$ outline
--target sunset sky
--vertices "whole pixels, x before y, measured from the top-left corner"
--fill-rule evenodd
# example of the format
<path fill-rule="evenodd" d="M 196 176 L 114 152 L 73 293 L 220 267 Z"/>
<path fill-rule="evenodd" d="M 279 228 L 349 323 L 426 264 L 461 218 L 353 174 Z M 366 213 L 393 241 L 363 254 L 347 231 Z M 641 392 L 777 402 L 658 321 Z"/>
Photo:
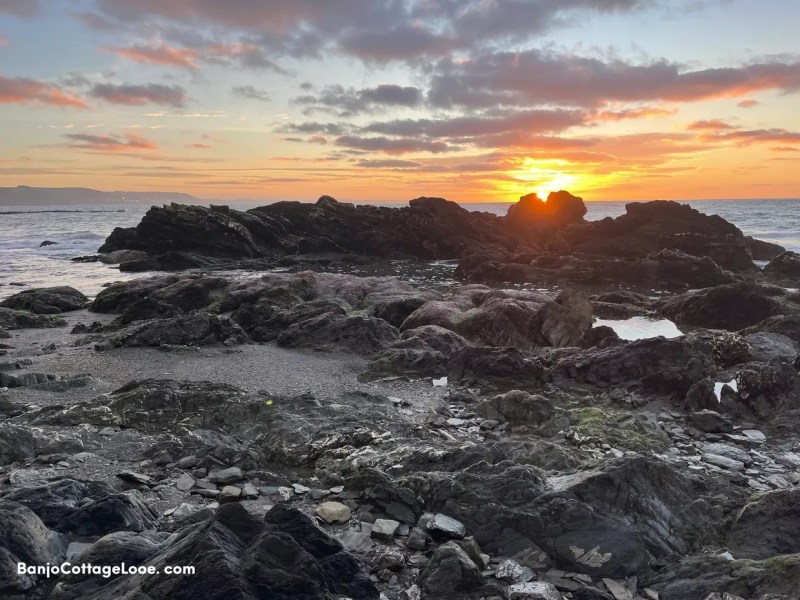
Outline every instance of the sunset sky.
<path fill-rule="evenodd" d="M 155 190 L 187 192 L 204 198 L 312 200 L 325 193 L 343 200 L 394 201 L 430 194 L 464 202 L 514 200 L 524 193 L 567 189 L 589 200 L 800 197 L 800 0 L 0 0 L 0 186 L 81 186 L 107 190 Z"/>

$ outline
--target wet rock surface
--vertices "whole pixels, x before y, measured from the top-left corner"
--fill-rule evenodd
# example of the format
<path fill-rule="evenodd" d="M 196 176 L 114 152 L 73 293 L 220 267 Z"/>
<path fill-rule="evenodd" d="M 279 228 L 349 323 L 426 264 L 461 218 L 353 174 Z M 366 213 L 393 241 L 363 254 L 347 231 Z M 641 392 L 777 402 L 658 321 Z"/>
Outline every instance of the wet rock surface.
<path fill-rule="evenodd" d="M 251 211 L 175 206 L 152 210 L 135 231 L 116 231 L 107 242 L 105 260 L 129 269 L 231 266 L 233 260 L 290 270 L 245 276 L 187 271 L 109 285 L 85 308 L 53 301 L 46 289 L 12 297 L 0 311 L 3 340 L 0 388 L 0 597 L 107 600 L 224 597 L 245 598 L 411 600 L 459 599 L 630 600 L 791 600 L 800 586 L 797 499 L 800 482 L 800 382 L 798 294 L 780 286 L 793 275 L 778 249 L 759 245 L 725 222 L 670 202 L 632 207 L 621 218 L 587 224 L 581 199 L 558 193 L 547 204 L 529 196 L 504 218 L 476 215 L 439 199 L 420 199 L 404 210 L 349 206 L 324 197 L 315 205 L 283 203 Z M 575 286 L 483 285 L 451 280 L 446 287 L 424 279 L 311 271 L 374 266 L 371 257 L 461 258 L 457 275 L 478 281 L 570 280 Z M 79 563 L 196 567 L 195 574 L 17 576 L 15 563 L 54 564 L 66 559 Z M 623 339 L 613 321 L 630 318 L 669 318 L 682 328 L 675 338 Z M 751 266 L 756 254 L 779 261 L 763 276 Z M 653 283 L 650 289 L 620 289 L 620 282 Z"/>

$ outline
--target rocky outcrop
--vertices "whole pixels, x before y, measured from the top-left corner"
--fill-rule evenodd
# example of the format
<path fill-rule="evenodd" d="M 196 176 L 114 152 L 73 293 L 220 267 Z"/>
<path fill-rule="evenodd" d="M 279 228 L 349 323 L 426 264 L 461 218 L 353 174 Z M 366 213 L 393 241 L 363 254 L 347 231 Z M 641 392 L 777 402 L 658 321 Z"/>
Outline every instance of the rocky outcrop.
<path fill-rule="evenodd" d="M 183 530 L 160 544 L 151 543 L 147 563 L 156 567 L 155 573 L 117 577 L 110 581 L 83 575 L 72 575 L 61 578 L 49 597 L 53 600 L 131 600 L 145 594 L 149 597 L 191 600 L 213 591 L 214 595 L 251 600 L 267 597 L 277 600 L 327 600 L 332 597 L 348 597 L 354 600 L 377 600 L 379 593 L 360 562 L 342 549 L 341 545 L 316 526 L 307 516 L 292 508 L 276 506 L 261 520 L 251 515 L 238 503 L 222 505 L 212 516 Z M 98 564 L 112 564 L 113 560 L 137 563 L 134 557 L 140 555 L 135 539 L 117 540 L 112 557 L 98 555 Z M 162 574 L 166 566 L 195 566 L 194 575 L 166 577 Z"/>
<path fill-rule="evenodd" d="M 782 288 L 760 284 L 744 282 L 707 288 L 668 298 L 656 304 L 656 310 L 666 317 L 681 325 L 687 325 L 735 331 L 755 325 L 771 317 L 784 314 L 800 314 L 800 304 L 792 295 Z"/>
<path fill-rule="evenodd" d="M 33 328 L 39 329 L 44 328 L 52 328 L 65 326 L 66 322 L 61 317 L 49 315 L 41 315 L 23 311 L 0 307 L 0 327 L 6 330 L 11 330 Z"/>
<path fill-rule="evenodd" d="M 529 194 L 520 198 L 519 202 L 510 206 L 505 220 L 512 229 L 523 232 L 530 231 L 539 234 L 562 229 L 569 224 L 582 223 L 587 210 L 582 199 L 562 190 L 562 191 L 550 193 L 546 201 L 541 199 L 535 194 Z"/>
<path fill-rule="evenodd" d="M 770 491 L 749 503 L 739 511 L 731 528 L 727 542 L 729 550 L 738 558 L 765 559 L 778 555 L 800 553 L 800 488 Z"/>
<path fill-rule="evenodd" d="M 716 215 L 706 215 L 688 205 L 667 201 L 626 204 L 626 213 L 615 219 L 606 219 L 568 228 L 564 233 L 565 240 L 572 251 L 588 254 L 630 257 L 642 257 L 664 250 L 679 251 L 695 257 L 708 257 L 723 268 L 735 271 L 746 271 L 755 269 L 744 235 L 738 228 Z"/>
<path fill-rule="evenodd" d="M 439 198 L 419 198 L 410 202 L 408 208 L 396 209 L 373 206 L 354 206 L 323 195 L 316 204 L 281 202 L 243 212 L 223 207 L 208 208 L 173 204 L 168 206 L 151 208 L 136 228 L 116 229 L 101 248 L 101 253 L 123 249 L 142 250 L 157 256 L 173 251 L 192 252 L 212 257 L 236 258 L 279 257 L 287 254 L 337 252 L 386 257 L 457 258 L 468 242 L 510 245 L 508 234 L 501 219 L 489 214 L 471 213 L 455 203 Z"/>
<path fill-rule="evenodd" d="M 800 277 L 800 254 L 790 251 L 786 251 L 775 257 L 768 263 L 764 269 L 765 272 L 772 275 L 783 276 L 795 279 Z"/>
<path fill-rule="evenodd" d="M 88 298 L 76 289 L 66 286 L 59 287 L 37 288 L 22 291 L 7 298 L 0 303 L 0 307 L 16 310 L 23 310 L 40 315 L 58 314 L 83 308 L 88 304 Z"/>
<path fill-rule="evenodd" d="M 197 346 L 219 343 L 230 345 L 245 343 L 249 340 L 247 334 L 234 322 L 228 318 L 198 312 L 165 319 L 155 319 L 135 323 L 113 334 L 109 340 L 111 346 L 151 346 L 174 345 Z"/>
<path fill-rule="evenodd" d="M 475 344 L 514 347 L 527 350 L 542 346 L 564 347 L 577 345 L 591 327 L 591 307 L 585 299 L 576 294 L 562 293 L 553 300 L 535 293 L 493 290 L 484 286 L 466 286 L 446 300 L 426 303 L 410 315 L 401 326 L 402 331 L 428 325 L 436 325 L 454 331 Z"/>

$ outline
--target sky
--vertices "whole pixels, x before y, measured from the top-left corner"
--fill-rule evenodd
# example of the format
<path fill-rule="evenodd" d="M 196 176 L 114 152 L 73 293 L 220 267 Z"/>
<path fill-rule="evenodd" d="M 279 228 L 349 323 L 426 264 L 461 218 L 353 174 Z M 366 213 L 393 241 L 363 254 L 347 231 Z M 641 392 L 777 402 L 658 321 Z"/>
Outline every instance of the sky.
<path fill-rule="evenodd" d="M 617 200 L 800 197 L 800 0 L 155 0 L 0 0 L 0 186 L 87 187 L 104 190 L 184 192 L 208 199 L 313 200 L 325 193 L 342 200 L 387 202 L 434 195 L 462 202 L 514 201 L 521 195 L 566 189 L 589 200 Z"/>

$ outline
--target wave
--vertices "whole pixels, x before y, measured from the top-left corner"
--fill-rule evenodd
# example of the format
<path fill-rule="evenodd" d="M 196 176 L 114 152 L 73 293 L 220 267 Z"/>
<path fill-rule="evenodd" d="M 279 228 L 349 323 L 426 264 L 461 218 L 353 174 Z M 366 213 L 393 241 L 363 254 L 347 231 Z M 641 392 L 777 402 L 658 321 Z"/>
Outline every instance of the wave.
<path fill-rule="evenodd" d="M 0 215 L 36 214 L 47 213 L 122 213 L 126 212 L 125 209 L 107 210 L 68 210 L 39 210 L 17 211 L 0 211 Z"/>

